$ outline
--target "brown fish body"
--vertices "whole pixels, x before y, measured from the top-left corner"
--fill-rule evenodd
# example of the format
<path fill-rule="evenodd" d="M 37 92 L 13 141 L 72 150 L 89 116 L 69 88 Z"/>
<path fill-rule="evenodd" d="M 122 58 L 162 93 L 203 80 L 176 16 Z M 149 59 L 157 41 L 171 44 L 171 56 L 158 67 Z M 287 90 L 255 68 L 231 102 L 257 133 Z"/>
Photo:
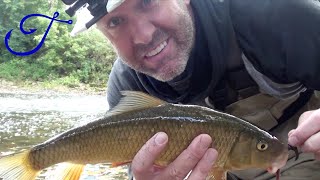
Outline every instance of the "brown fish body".
<path fill-rule="evenodd" d="M 31 151 L 31 159 L 35 160 L 42 156 L 42 152 L 52 156 L 46 161 L 41 161 L 45 164 L 40 164 L 36 162 L 32 164 L 37 164 L 37 168 L 41 169 L 60 162 L 69 161 L 86 164 L 87 163 L 114 162 L 128 162 L 132 160 L 134 156 L 147 140 L 153 136 L 157 132 L 166 132 L 170 138 L 167 149 L 158 160 L 163 165 L 167 164 L 177 157 L 190 143 L 197 135 L 204 133 L 208 134 L 214 139 L 215 147 L 220 152 L 219 161 L 223 161 L 232 147 L 233 142 L 237 139 L 239 133 L 242 128 L 239 122 L 225 119 L 221 117 L 200 116 L 202 114 L 195 114 L 190 110 L 195 110 L 195 107 L 186 107 L 177 105 L 167 104 L 162 107 L 153 108 L 146 111 L 151 114 L 149 117 L 142 117 L 138 115 L 142 113 L 146 116 L 145 112 L 132 112 L 132 116 L 126 114 L 122 114 L 105 118 L 89 124 L 80 128 L 77 128 L 62 134 L 58 137 L 33 148 Z M 182 107 L 186 117 L 182 117 L 172 114 L 172 116 L 164 115 L 162 110 L 166 110 L 168 105 L 172 109 L 178 109 Z M 190 113 L 198 116 L 190 117 Z"/>
<path fill-rule="evenodd" d="M 225 169 L 229 170 L 234 169 L 242 169 L 254 167 L 259 168 L 268 168 L 273 163 L 280 160 L 283 161 L 287 155 L 287 147 L 266 132 L 247 122 L 238 118 L 200 106 L 179 105 L 164 103 L 159 105 L 141 109 L 144 105 L 139 108 L 134 108 L 129 111 L 116 111 L 105 117 L 81 127 L 75 128 L 32 148 L 27 155 L 28 165 L 33 171 L 39 171 L 54 164 L 62 162 L 70 162 L 75 164 L 100 163 L 110 162 L 111 163 L 122 163 L 131 162 L 134 156 L 148 139 L 158 132 L 165 132 L 169 135 L 169 140 L 167 148 L 156 161 L 157 165 L 165 166 L 174 160 L 190 143 L 198 134 L 209 134 L 213 139 L 213 146 L 219 153 L 218 161 L 215 164 L 215 168 Z M 259 150 L 259 144 L 268 146 L 266 150 Z M 124 105 L 123 109 L 127 109 L 128 105 Z M 0 178 L 2 173 L 0 169 Z"/>

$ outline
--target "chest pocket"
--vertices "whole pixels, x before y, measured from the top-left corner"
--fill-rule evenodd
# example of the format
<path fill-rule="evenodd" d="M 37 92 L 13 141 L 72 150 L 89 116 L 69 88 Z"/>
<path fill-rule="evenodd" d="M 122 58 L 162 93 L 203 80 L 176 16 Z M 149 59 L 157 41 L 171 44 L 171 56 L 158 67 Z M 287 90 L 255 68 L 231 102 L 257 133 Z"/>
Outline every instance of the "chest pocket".
<path fill-rule="evenodd" d="M 278 125 L 278 121 L 284 113 L 284 112 L 291 104 L 297 100 L 299 96 L 292 97 L 288 99 L 284 100 L 280 100 L 271 96 L 267 94 L 260 93 L 245 99 L 233 103 L 226 107 L 225 112 L 229 113 L 247 120 L 252 123 L 266 130 L 269 130 Z"/>
<path fill-rule="evenodd" d="M 313 91 L 308 90 L 295 96 L 285 99 L 280 99 L 269 95 L 264 93 L 258 93 L 254 95 L 250 96 L 246 98 L 240 99 L 226 106 L 222 109 L 217 109 L 244 119 L 266 130 L 271 130 L 289 119 L 311 99 L 309 98 L 313 95 Z M 202 105 L 208 106 L 208 107 L 216 109 L 214 101 L 212 101 L 210 97 L 207 97 Z"/>

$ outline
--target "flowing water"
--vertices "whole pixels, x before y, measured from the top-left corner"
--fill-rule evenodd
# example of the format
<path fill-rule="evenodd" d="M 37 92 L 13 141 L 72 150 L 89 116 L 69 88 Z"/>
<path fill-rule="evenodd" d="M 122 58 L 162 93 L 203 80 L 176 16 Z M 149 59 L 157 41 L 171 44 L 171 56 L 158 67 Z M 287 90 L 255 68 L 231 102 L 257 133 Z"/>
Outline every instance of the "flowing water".
<path fill-rule="evenodd" d="M 10 153 L 16 152 L 25 149 L 42 142 L 70 128 L 84 124 L 104 115 L 108 108 L 106 96 L 96 95 L 67 95 L 52 93 L 30 94 L 4 93 L 0 93 L 0 156 Z M 100 165 L 98 166 L 87 166 L 86 176 L 81 179 L 124 179 L 118 174 L 112 177 L 104 175 L 111 174 L 115 171 L 109 169 L 104 165 Z"/>

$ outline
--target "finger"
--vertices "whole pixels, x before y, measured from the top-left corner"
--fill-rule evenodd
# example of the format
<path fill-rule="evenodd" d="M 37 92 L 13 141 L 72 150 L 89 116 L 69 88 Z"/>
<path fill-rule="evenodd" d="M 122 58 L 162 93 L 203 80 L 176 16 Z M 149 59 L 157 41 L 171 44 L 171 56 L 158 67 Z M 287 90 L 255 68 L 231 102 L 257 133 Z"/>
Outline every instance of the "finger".
<path fill-rule="evenodd" d="M 320 151 L 320 132 L 317 133 L 313 135 L 308 139 L 305 142 L 301 147 L 301 150 L 304 152 L 314 152 L 312 153 L 319 151 Z"/>
<path fill-rule="evenodd" d="M 313 110 L 309 111 L 307 111 L 300 115 L 302 116 L 299 117 L 298 124 L 299 125 L 304 122 L 304 121 L 310 117 L 310 115 L 315 111 Z M 294 128 L 293 130 L 289 131 L 288 136 L 289 137 L 292 135 L 295 130 Z"/>
<path fill-rule="evenodd" d="M 135 156 L 132 162 L 132 171 L 136 179 L 148 179 L 147 176 L 150 175 L 152 170 L 155 159 L 157 158 L 164 149 L 168 141 L 168 135 L 163 132 L 159 132 L 146 142 L 145 144 L 138 152 Z"/>
<path fill-rule="evenodd" d="M 296 129 L 293 129 L 289 131 L 288 136 L 290 138 L 295 130 Z M 289 139 L 289 143 L 290 145 L 290 141 Z"/>
<path fill-rule="evenodd" d="M 315 110 L 310 110 L 312 111 L 307 111 L 300 115 L 302 116 L 299 117 L 298 124 L 299 125 L 304 122 L 304 121 L 310 117 L 310 115 L 312 115 L 313 114 Z"/>
<path fill-rule="evenodd" d="M 212 140 L 210 136 L 205 134 L 204 134 L 197 136 L 185 150 L 164 170 L 162 177 L 162 179 L 184 179 L 189 172 L 194 168 L 199 161 L 204 155 L 209 147 L 211 146 Z"/>
<path fill-rule="evenodd" d="M 305 120 L 303 120 L 303 121 L 293 132 L 289 133 L 289 138 L 288 140 L 290 145 L 295 146 L 299 146 L 302 144 L 310 137 L 314 134 L 320 131 L 320 109 L 319 109 L 315 111 Z"/>
<path fill-rule="evenodd" d="M 310 115 L 316 110 L 311 110 L 313 111 L 307 111 L 305 112 L 299 117 L 298 124 L 299 125 L 304 122 L 304 121 L 310 117 Z M 288 137 L 290 137 L 295 130 L 294 128 L 293 130 L 292 130 L 288 133 Z"/>
<path fill-rule="evenodd" d="M 216 160 L 218 156 L 218 152 L 214 149 L 213 148 L 209 148 L 206 152 L 206 153 L 201 159 L 196 166 L 190 175 L 188 179 L 189 180 L 202 180 L 206 179 L 206 178 L 211 170 L 212 170 L 213 165 Z"/>

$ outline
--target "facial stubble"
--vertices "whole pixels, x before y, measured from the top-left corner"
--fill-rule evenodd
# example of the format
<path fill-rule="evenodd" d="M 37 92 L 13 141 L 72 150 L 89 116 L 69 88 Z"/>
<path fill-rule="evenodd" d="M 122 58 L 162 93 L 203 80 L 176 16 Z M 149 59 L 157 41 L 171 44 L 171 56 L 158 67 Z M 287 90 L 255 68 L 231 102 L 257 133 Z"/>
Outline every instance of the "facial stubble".
<path fill-rule="evenodd" d="M 169 81 L 173 79 L 182 73 L 186 68 L 190 53 L 193 47 L 195 34 L 195 30 L 193 20 L 186 6 L 182 6 L 185 8 L 181 8 L 181 11 L 176 11 L 178 17 L 176 29 L 167 29 L 157 28 L 153 36 L 152 42 L 147 45 L 143 45 L 143 49 L 140 44 L 133 48 L 137 57 L 131 60 L 124 58 L 119 52 L 118 54 L 125 64 L 126 63 L 129 67 L 139 72 L 143 73 L 156 79 L 164 82 Z M 172 55 L 166 57 L 161 61 L 166 63 L 157 69 L 153 69 L 146 66 L 141 59 L 141 57 L 139 57 L 140 52 L 145 52 L 148 46 L 152 46 L 159 42 L 155 42 L 163 38 L 164 36 L 168 36 L 172 39 L 176 46 L 176 53 Z"/>

